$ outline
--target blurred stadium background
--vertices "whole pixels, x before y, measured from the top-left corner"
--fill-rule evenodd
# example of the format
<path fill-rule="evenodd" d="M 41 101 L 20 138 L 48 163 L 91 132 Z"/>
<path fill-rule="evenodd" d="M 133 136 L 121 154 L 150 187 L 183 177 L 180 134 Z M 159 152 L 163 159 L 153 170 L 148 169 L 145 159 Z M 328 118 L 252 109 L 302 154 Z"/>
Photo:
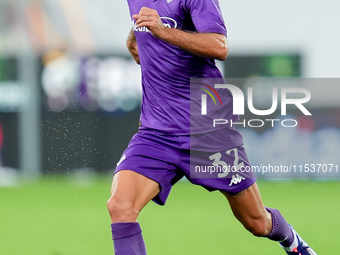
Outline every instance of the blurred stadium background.
<path fill-rule="evenodd" d="M 108 216 L 104 205 L 109 195 L 112 170 L 132 135 L 137 130 L 141 96 L 140 71 L 125 49 L 125 40 L 131 25 L 126 1 L 108 0 L 1 0 L 0 6 L 0 254 L 112 254 Z M 320 2 L 296 1 L 275 2 L 267 0 L 252 2 L 219 0 L 227 24 L 230 53 L 227 61 L 218 63 L 226 77 L 242 78 L 241 88 L 246 91 L 247 86 L 255 86 L 252 77 L 290 78 L 304 78 L 313 98 L 308 106 L 313 115 L 309 117 L 303 116 L 296 108 L 289 111 L 290 116 L 300 122 L 297 128 L 280 128 L 242 129 L 249 158 L 253 164 L 269 163 L 274 165 L 316 163 L 340 165 L 340 103 L 339 96 L 340 58 L 338 25 L 340 24 L 339 1 L 329 0 Z M 150 254 L 262 254 L 279 253 L 275 244 L 253 238 L 239 226 L 218 194 L 210 194 L 185 182 L 180 182 L 171 195 L 166 209 L 149 204 L 141 218 Z M 259 176 L 264 200 L 270 206 L 279 207 L 321 254 L 335 254 L 335 238 L 340 225 L 338 216 L 340 190 L 337 172 L 327 176 L 310 174 L 300 176 L 282 176 L 274 181 L 268 181 L 268 176 Z M 261 107 L 267 107 L 269 84 L 256 82 L 257 93 L 253 100 Z M 248 112 L 244 118 L 252 118 Z M 326 231 L 331 237 L 324 237 Z"/>

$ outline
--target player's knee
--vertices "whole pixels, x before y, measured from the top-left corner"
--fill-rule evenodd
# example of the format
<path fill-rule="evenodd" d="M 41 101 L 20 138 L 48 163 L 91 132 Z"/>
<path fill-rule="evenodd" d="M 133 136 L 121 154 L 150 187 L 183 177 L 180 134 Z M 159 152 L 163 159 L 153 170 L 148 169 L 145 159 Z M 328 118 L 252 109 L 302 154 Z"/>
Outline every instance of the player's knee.
<path fill-rule="evenodd" d="M 260 237 L 264 237 L 268 236 L 271 230 L 271 226 L 270 219 L 269 219 L 266 217 L 261 217 L 263 218 L 249 220 L 249 222 L 248 223 L 244 225 L 247 230 L 251 232 L 254 236 Z"/>
<path fill-rule="evenodd" d="M 134 207 L 132 202 L 128 201 L 117 196 L 111 196 L 107 203 L 107 207 L 113 222 L 135 222 L 139 213 Z"/>

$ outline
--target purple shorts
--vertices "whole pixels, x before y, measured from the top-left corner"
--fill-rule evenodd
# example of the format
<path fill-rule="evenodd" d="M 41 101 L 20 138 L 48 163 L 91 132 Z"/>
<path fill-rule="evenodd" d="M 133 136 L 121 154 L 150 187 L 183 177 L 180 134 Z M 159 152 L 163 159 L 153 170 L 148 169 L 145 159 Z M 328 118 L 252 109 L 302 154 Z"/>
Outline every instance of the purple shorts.
<path fill-rule="evenodd" d="M 254 184 L 256 180 L 254 174 L 250 171 L 244 171 L 251 168 L 247 158 L 244 148 L 241 146 L 231 149 L 227 148 L 219 151 L 213 152 L 190 150 L 190 136 L 173 136 L 161 134 L 155 131 L 147 131 L 143 130 L 134 135 L 117 165 L 115 172 L 116 173 L 122 170 L 131 170 L 157 182 L 160 186 L 160 193 L 152 200 L 158 204 L 164 205 L 173 185 L 184 176 L 193 184 L 202 186 L 209 191 L 218 190 L 236 194 Z"/>

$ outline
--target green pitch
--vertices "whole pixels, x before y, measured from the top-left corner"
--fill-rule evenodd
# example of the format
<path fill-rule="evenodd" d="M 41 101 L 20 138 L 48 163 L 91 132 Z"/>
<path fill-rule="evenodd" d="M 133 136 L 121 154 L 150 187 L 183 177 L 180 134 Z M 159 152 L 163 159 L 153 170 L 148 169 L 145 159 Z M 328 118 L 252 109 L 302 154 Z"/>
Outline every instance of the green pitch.
<path fill-rule="evenodd" d="M 37 182 L 23 183 L 17 187 L 5 188 L 0 188 L 0 255 L 38 255 L 112 255 L 113 251 L 110 230 L 110 222 L 106 207 L 106 201 L 109 197 L 111 177 L 101 176 L 92 185 L 84 187 L 76 185 L 72 178 L 60 177 L 44 177 Z M 225 198 L 217 192 L 210 193 L 199 187 L 194 186 L 186 182 L 179 182 L 174 188 L 164 208 L 151 203 L 142 211 L 140 219 L 149 255 L 169 255 L 178 254 L 189 255 L 193 254 L 198 255 L 209 254 L 213 255 L 238 254 L 284 254 L 276 243 L 268 241 L 264 238 L 255 238 L 245 230 L 233 217 Z M 340 209 L 340 182 L 301 181 L 285 182 L 269 182 L 261 181 L 259 185 L 265 204 L 270 207 L 278 208 L 301 235 L 305 239 L 312 245 L 319 254 L 336 254 L 340 221 L 338 217 Z"/>

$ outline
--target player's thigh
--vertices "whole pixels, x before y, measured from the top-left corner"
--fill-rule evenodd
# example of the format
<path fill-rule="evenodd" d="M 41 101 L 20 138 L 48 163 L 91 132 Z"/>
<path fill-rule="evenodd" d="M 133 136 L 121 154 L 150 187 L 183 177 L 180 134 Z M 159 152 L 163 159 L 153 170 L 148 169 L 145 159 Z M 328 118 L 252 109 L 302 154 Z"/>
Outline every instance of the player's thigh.
<path fill-rule="evenodd" d="M 260 193 L 256 183 L 242 191 L 236 194 L 231 194 L 224 191 L 221 191 L 225 196 L 227 198 L 231 208 L 236 218 L 247 228 L 251 228 L 258 223 L 264 227 L 266 229 L 271 229 L 271 216 L 264 207 Z"/>
<path fill-rule="evenodd" d="M 111 190 L 111 198 L 110 199 L 113 203 L 122 205 L 122 207 L 132 207 L 139 212 L 146 204 L 158 194 L 160 190 L 159 185 L 156 181 L 150 179 L 140 174 L 133 171 L 127 170 L 121 170 L 114 175 Z"/>

